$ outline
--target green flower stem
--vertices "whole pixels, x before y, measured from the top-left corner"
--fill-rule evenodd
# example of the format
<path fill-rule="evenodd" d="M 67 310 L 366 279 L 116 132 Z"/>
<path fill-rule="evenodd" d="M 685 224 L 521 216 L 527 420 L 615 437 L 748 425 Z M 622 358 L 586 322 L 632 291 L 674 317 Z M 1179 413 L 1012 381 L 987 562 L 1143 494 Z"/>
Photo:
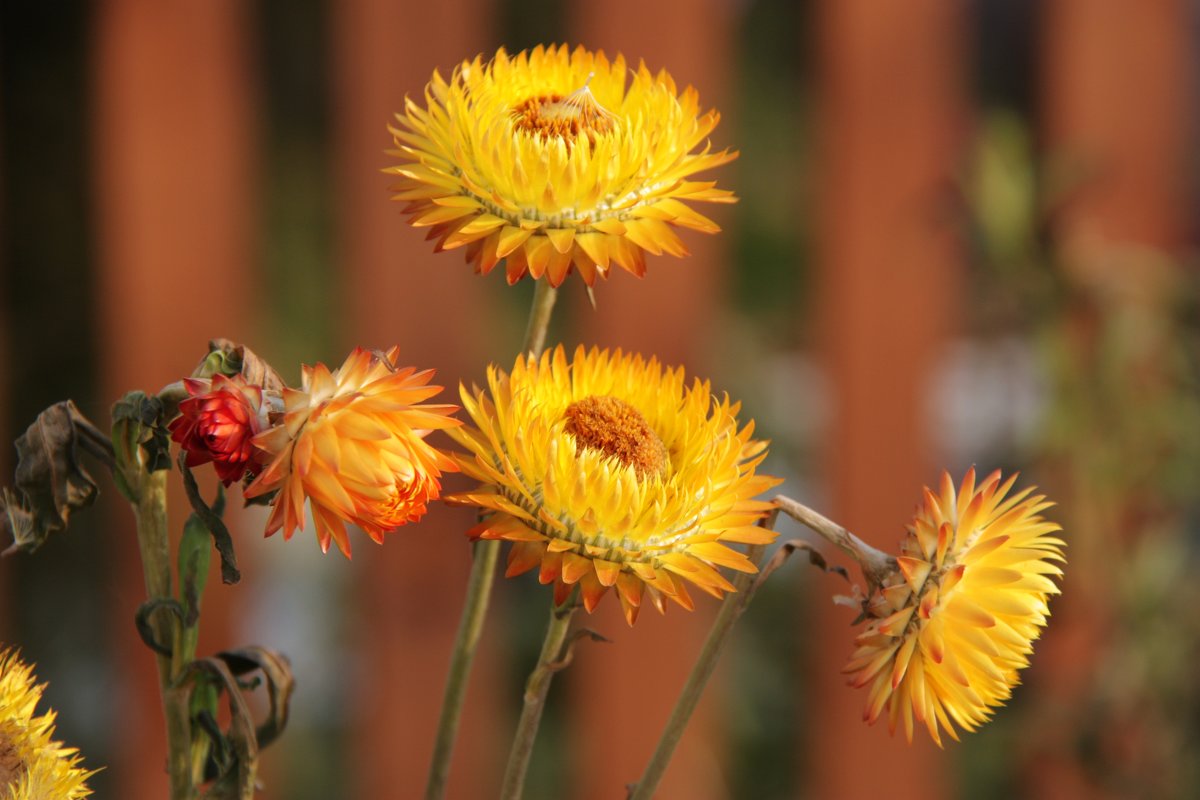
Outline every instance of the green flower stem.
<path fill-rule="evenodd" d="M 465 603 L 452 654 L 425 794 L 425 800 L 441 800 L 445 795 L 451 759 L 463 708 L 469 676 L 487 613 L 501 544 L 500 540 L 481 540 L 475 544 Z M 537 281 L 522 350 L 535 357 L 540 356 L 544 348 L 550 319 L 558 292 L 544 279 Z"/>
<path fill-rule="evenodd" d="M 629 800 L 650 800 L 654 795 L 671 759 L 723 651 L 735 623 L 748 606 L 757 591 L 759 582 L 754 574 L 740 573 L 732 580 L 737 591 L 726 595 L 698 658 L 689 675 L 650 760 L 640 780 L 629 795 Z M 765 553 L 765 545 L 751 545 L 745 555 L 757 566 Z M 772 528 L 778 511 L 774 510 L 762 523 L 764 527 Z"/>
<path fill-rule="evenodd" d="M 454 646 L 438 726 L 432 761 L 425 794 L 426 800 L 440 800 L 445 794 L 450 762 L 459 724 L 471 667 L 484 624 L 500 548 L 497 540 L 480 540 L 474 546 L 472 567 L 469 579 L 464 609 Z"/>
<path fill-rule="evenodd" d="M 552 604 L 548 627 L 538 660 L 526 683 L 523 706 L 504 775 L 500 796 L 502 800 L 518 800 L 522 797 L 525 777 L 553 675 L 560 668 L 559 663 L 563 654 L 563 647 L 577 605 L 576 598 L 577 591 L 572 591 L 571 595 L 563 605 Z"/>
<path fill-rule="evenodd" d="M 189 800 L 195 797 L 191 776 L 190 750 L 191 736 L 187 688 L 174 685 L 186 662 L 178 627 L 169 615 L 159 612 L 152 620 L 157 641 L 171 644 L 173 656 L 157 655 L 160 688 L 166 725 L 171 800 Z M 148 599 L 172 599 L 171 562 L 167 510 L 167 469 L 148 473 L 142 464 L 126 466 L 136 479 L 134 508 L 136 516 L 138 538 Z"/>

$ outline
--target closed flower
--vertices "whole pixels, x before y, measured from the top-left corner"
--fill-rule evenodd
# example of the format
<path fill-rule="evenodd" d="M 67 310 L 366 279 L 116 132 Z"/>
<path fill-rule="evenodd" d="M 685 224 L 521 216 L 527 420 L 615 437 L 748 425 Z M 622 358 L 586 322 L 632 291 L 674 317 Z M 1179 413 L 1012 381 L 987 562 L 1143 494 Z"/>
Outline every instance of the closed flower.
<path fill-rule="evenodd" d="M 210 462 L 226 487 L 248 474 L 255 475 L 260 467 L 257 459 L 260 454 L 252 443 L 253 437 L 267 427 L 267 410 L 263 403 L 262 387 L 248 384 L 240 375 L 229 377 L 219 374 L 208 380 L 185 379 L 184 384 L 190 397 L 179 404 L 179 415 L 168 426 L 172 439 L 178 443 L 186 453 L 186 465 L 192 467 Z"/>

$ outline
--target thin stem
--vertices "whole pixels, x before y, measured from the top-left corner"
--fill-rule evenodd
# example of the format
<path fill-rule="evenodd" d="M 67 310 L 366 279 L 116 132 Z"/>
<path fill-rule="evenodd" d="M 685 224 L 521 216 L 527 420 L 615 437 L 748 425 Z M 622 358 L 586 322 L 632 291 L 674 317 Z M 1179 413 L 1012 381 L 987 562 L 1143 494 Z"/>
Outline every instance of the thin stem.
<path fill-rule="evenodd" d="M 449 773 L 449 765 L 459 725 L 472 663 L 484 625 L 500 549 L 498 540 L 479 540 L 474 547 L 474 556 L 465 599 L 465 604 L 452 655 L 435 741 L 433 756 L 425 794 L 426 800 L 437 800 L 444 796 Z"/>
<path fill-rule="evenodd" d="M 773 499 L 779 509 L 818 534 L 853 557 L 860 565 L 868 581 L 875 585 L 881 585 L 885 577 L 895 569 L 895 561 L 892 557 L 868 544 L 843 527 L 808 507 L 790 498 L 780 495 Z"/>
<path fill-rule="evenodd" d="M 439 800 L 445 796 L 451 758 L 465 700 L 467 684 L 488 609 L 501 544 L 500 540 L 480 540 L 475 546 L 462 617 L 456 635 L 435 741 L 434 750 L 425 792 L 425 800 Z M 557 296 L 557 290 L 544 279 L 537 281 L 521 351 L 535 357 L 540 356 L 544 348 L 550 319 Z"/>
<path fill-rule="evenodd" d="M 544 349 L 549 323 L 557 296 L 557 289 L 551 286 L 547 280 L 537 280 L 535 286 L 535 292 L 526 329 L 522 351 L 534 357 L 540 356 Z"/>
<path fill-rule="evenodd" d="M 726 595 L 703 646 L 641 778 L 629 795 L 629 800 L 649 800 L 653 797 L 680 740 L 726 645 L 734 625 L 751 601 L 759 585 L 752 573 L 740 573 L 732 580 L 737 590 Z M 755 565 L 759 564 L 765 551 L 765 545 L 751 545 L 745 555 Z M 764 527 L 772 528 L 777 512 L 773 510 L 762 523 Z"/>
<path fill-rule="evenodd" d="M 517 727 L 504 776 L 500 795 L 502 800 L 518 800 L 522 797 L 525 777 L 553 675 L 557 670 L 563 647 L 576 606 L 575 597 L 576 591 L 572 594 L 563 605 L 552 604 L 548 628 L 537 663 L 527 680 L 522 711 Z"/>
<path fill-rule="evenodd" d="M 172 642 L 173 657 L 157 655 L 160 688 L 167 731 L 170 800 L 188 800 L 195 796 L 191 779 L 190 751 L 191 737 L 187 690 L 183 687 L 175 687 L 175 682 L 182 669 L 182 649 L 178 629 L 169 615 L 159 613 L 152 620 L 158 642 Z M 134 506 L 140 552 L 148 599 L 172 598 L 172 586 L 168 529 L 166 482 L 168 471 L 147 472 L 142 465 L 137 465 L 138 487 Z"/>

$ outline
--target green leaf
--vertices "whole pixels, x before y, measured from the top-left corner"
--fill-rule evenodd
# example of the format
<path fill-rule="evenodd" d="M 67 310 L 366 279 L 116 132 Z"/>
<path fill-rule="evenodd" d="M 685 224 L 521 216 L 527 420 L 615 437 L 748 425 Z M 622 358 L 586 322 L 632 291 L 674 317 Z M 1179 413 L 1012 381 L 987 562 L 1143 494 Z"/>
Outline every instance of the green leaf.
<path fill-rule="evenodd" d="M 185 612 L 184 619 L 185 626 L 194 628 L 198 619 L 211 558 L 211 533 L 203 517 L 194 512 L 185 523 L 177 558 L 181 603 Z M 219 518 L 223 515 L 225 504 L 224 488 L 218 483 L 216 498 L 210 510 L 212 514 Z"/>
<path fill-rule="evenodd" d="M 50 533 L 66 529 L 71 512 L 90 505 L 96 497 L 98 486 L 80 462 L 81 453 L 89 453 L 110 468 L 114 465 L 113 452 L 107 439 L 78 409 L 71 400 L 58 403 L 44 410 L 15 443 L 18 456 L 14 479 L 14 490 L 6 488 L 0 493 L 0 528 L 13 537 L 13 543 L 3 554 L 19 551 L 33 552 L 42 545 Z"/>
<path fill-rule="evenodd" d="M 180 591 L 180 601 L 184 611 L 184 624 L 188 627 L 194 627 L 198 621 L 204 589 L 211 559 L 211 534 L 203 519 L 198 514 L 192 513 L 186 522 L 178 553 L 178 568 Z"/>

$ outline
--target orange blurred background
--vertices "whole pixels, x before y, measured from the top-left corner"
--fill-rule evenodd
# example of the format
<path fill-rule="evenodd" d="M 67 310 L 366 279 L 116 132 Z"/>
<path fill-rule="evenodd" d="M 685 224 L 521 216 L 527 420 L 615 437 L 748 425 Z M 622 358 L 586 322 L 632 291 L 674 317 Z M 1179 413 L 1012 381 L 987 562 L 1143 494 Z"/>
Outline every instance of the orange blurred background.
<path fill-rule="evenodd" d="M 301 362 L 339 363 L 351 346 L 400 346 L 407 363 L 435 367 L 448 391 L 515 357 L 532 288 L 474 276 L 456 253 L 436 254 L 387 199 L 387 121 L 432 75 L 476 54 L 567 40 L 665 68 L 723 114 L 714 143 L 741 150 L 741 159 L 711 176 L 742 199 L 715 212 L 723 234 L 685 236 L 689 259 L 652 258 L 644 280 L 618 273 L 597 289 L 595 311 L 574 279 L 562 291 L 551 339 L 634 349 L 686 367 L 739 399 L 773 447 L 767 471 L 787 478 L 781 490 L 821 510 L 880 547 L 893 548 L 919 495 L 943 470 L 1016 468 L 1060 502 L 1051 515 L 1066 528 L 1069 568 L 1050 626 L 1014 699 L 987 727 L 942 751 L 860 723 L 864 694 L 846 687 L 839 670 L 851 650 L 852 612 L 829 602 L 846 584 L 795 563 L 775 576 L 747 613 L 662 787 L 664 799 L 1193 797 L 1200 789 L 1200 621 L 1200 380 L 1196 229 L 1197 5 L 1186 0 L 909 0 L 656 0 L 445 0 L 421 3 L 378 0 L 64 0 L 55 4 L 5 3 L 0 13 L 0 431 L 10 441 L 48 404 L 70 396 L 97 422 L 126 389 L 154 390 L 190 372 L 214 336 L 244 341 L 294 382 Z M 310 537 L 262 539 L 260 509 L 231 513 L 244 580 L 228 588 L 212 575 L 206 597 L 201 652 L 258 642 L 289 654 L 298 683 L 289 730 L 262 757 L 262 798 L 404 798 L 420 796 L 469 563 L 469 512 L 440 507 L 380 548 L 359 536 L 353 562 L 321 553 Z M 131 516 L 113 491 L 39 552 L 0 561 L 0 637 L 37 663 L 63 739 L 85 752 L 98 798 L 162 798 L 165 749 L 152 659 L 131 624 L 143 591 Z M 617 798 L 639 777 L 716 608 L 703 600 L 694 614 L 646 615 L 630 630 L 610 602 L 586 623 L 614 641 L 585 647 L 556 682 L 528 784 L 528 797 Z M 499 582 L 453 765 L 452 798 L 494 795 L 528 671 L 542 636 L 548 593 L 531 578 Z"/>

